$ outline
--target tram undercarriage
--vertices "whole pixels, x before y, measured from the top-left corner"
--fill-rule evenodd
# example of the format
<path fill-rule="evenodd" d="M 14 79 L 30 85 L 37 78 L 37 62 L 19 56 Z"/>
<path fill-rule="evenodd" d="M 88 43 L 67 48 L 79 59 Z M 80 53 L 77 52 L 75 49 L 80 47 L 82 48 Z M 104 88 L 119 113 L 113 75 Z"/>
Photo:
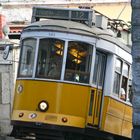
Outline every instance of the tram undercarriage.
<path fill-rule="evenodd" d="M 12 122 L 12 124 L 15 124 L 12 131 L 11 136 L 13 136 L 18 139 L 31 140 L 131 140 L 128 138 L 126 138 L 115 135 L 101 131 L 100 132 L 97 128 L 89 127 L 88 127 L 84 129 L 77 128 L 71 127 L 68 128 L 64 126 L 64 127 L 62 126 L 48 125 L 40 123 L 32 123 L 28 124 L 24 122 Z"/>

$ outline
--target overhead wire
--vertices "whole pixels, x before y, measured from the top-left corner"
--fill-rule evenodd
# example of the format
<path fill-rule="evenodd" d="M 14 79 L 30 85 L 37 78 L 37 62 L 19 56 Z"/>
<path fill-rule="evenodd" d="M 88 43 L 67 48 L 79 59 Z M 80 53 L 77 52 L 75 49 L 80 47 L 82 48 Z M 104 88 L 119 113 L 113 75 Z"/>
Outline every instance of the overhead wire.
<path fill-rule="evenodd" d="M 127 5 L 127 1 L 126 3 L 119 14 L 117 18 L 118 20 L 120 16 L 121 16 L 125 9 Z"/>

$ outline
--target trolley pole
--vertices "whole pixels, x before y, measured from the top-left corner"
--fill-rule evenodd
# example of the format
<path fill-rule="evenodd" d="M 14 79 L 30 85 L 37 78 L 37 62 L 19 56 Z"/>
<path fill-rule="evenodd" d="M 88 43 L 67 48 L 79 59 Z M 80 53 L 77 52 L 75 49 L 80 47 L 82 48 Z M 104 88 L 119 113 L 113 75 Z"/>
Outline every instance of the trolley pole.
<path fill-rule="evenodd" d="M 131 0 L 132 12 L 132 57 L 133 61 L 132 66 L 132 72 L 133 78 L 132 82 L 133 92 L 133 97 L 132 101 L 133 107 L 133 127 L 132 136 L 132 140 L 140 140 L 140 0 Z"/>

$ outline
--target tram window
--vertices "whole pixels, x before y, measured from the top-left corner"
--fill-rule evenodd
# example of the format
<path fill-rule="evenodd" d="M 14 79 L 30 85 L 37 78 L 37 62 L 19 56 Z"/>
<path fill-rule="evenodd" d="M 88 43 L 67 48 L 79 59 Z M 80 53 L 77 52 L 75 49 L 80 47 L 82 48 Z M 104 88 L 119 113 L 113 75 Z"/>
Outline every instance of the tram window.
<path fill-rule="evenodd" d="M 118 96 L 119 96 L 120 88 L 121 80 L 122 66 L 122 61 L 120 59 L 116 59 L 115 68 L 114 82 L 113 93 L 114 93 Z"/>
<path fill-rule="evenodd" d="M 128 93 L 127 100 L 128 101 L 132 103 L 133 94 L 132 87 L 132 81 L 133 80 L 129 79 L 128 89 Z"/>
<path fill-rule="evenodd" d="M 96 54 L 95 64 L 94 69 L 93 82 L 96 86 L 97 82 L 98 74 L 97 75 L 98 71 L 98 67 L 99 59 L 99 54 Z"/>
<path fill-rule="evenodd" d="M 90 70 L 91 64 L 92 50 L 92 46 L 89 44 L 82 42 L 71 41 L 70 43 L 69 41 L 68 48 L 66 64 L 65 76 L 64 79 L 68 81 L 71 81 L 83 83 L 89 83 Z"/>
<path fill-rule="evenodd" d="M 114 82 L 113 93 L 117 94 L 117 96 L 121 99 L 125 101 L 128 100 L 129 93 L 128 92 L 128 86 L 129 72 L 129 68 L 130 66 L 124 62 L 119 59 L 116 59 L 116 66 L 115 73 Z"/>
<path fill-rule="evenodd" d="M 122 61 L 118 59 L 116 61 L 116 71 L 120 73 L 121 73 L 122 69 Z"/>
<path fill-rule="evenodd" d="M 105 67 L 106 61 L 106 56 L 102 53 L 97 52 L 96 55 L 95 64 L 94 69 L 93 82 L 94 84 L 99 86 L 102 87 L 103 86 L 104 76 Z"/>
<path fill-rule="evenodd" d="M 105 67 L 106 61 L 106 56 L 104 55 L 102 55 L 102 59 L 101 66 L 99 67 L 101 67 L 99 79 L 99 86 L 103 86 L 104 76 Z"/>
<path fill-rule="evenodd" d="M 48 38 L 42 38 L 44 39 L 40 39 L 38 55 L 38 59 L 37 70 L 36 76 L 40 78 L 55 79 L 60 79 L 61 74 L 63 54 L 64 45 L 64 41 L 58 39 Z"/>
<path fill-rule="evenodd" d="M 115 73 L 114 82 L 113 92 L 119 96 L 119 92 L 120 82 L 120 76 L 121 78 L 120 73 L 119 75 L 116 71 Z"/>
<path fill-rule="evenodd" d="M 33 72 L 34 60 L 35 56 L 36 40 L 37 39 L 24 39 L 22 43 L 22 46 L 21 57 L 19 71 L 19 76 L 26 77 L 31 77 Z"/>
<path fill-rule="evenodd" d="M 120 95 L 121 93 L 120 98 L 125 101 L 126 101 L 126 97 L 127 89 L 127 83 L 128 79 L 124 76 L 122 78 L 121 90 L 120 93 L 121 91 Z"/>
<path fill-rule="evenodd" d="M 129 67 L 125 62 L 123 65 L 123 70 L 122 71 L 123 75 L 127 76 L 128 78 L 129 71 Z"/>
<path fill-rule="evenodd" d="M 127 100 L 125 99 L 129 97 L 127 97 L 128 83 L 129 71 L 129 65 L 124 62 L 123 64 L 122 75 L 122 80 L 121 87 L 121 91 L 120 95 L 121 93 L 120 98 L 125 101 Z"/>

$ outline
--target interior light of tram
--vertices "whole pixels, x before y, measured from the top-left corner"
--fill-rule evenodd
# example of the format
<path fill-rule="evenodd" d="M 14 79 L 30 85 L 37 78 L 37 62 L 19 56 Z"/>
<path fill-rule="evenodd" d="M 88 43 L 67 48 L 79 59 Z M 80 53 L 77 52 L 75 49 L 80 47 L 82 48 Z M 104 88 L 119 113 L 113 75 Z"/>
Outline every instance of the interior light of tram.
<path fill-rule="evenodd" d="M 57 54 L 62 56 L 63 54 L 64 53 L 60 50 L 57 50 L 56 53 Z"/>
<path fill-rule="evenodd" d="M 61 55 L 62 57 L 63 53 L 63 47 L 61 43 L 60 42 L 56 42 L 55 47 L 59 49 L 56 51 L 56 54 Z"/>
<path fill-rule="evenodd" d="M 73 61 L 78 64 L 80 64 L 82 61 L 79 59 L 75 58 Z"/>

